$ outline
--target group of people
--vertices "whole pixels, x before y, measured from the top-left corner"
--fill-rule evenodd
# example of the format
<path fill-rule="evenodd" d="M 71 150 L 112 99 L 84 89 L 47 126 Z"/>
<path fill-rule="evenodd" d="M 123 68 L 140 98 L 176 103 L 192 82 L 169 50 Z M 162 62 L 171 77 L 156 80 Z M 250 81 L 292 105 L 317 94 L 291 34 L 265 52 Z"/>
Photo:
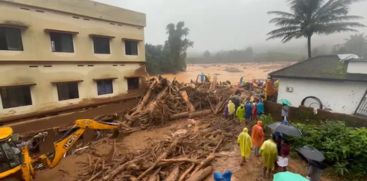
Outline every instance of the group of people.
<path fill-rule="evenodd" d="M 288 156 L 290 152 L 290 146 L 287 140 L 282 137 L 281 134 L 277 133 L 272 134 L 272 137 L 265 141 L 264 142 L 265 136 L 264 130 L 263 128 L 262 121 L 257 121 L 257 123 L 252 127 L 251 132 L 251 136 L 249 135 L 248 128 L 243 128 L 243 131 L 238 135 L 237 142 L 239 146 L 242 159 L 241 166 L 249 159 L 253 152 L 256 157 L 261 156 L 263 167 L 263 177 L 270 177 L 273 170 L 282 171 L 287 171 L 288 161 Z"/>
<path fill-rule="evenodd" d="M 251 101 L 250 97 L 248 97 L 244 99 L 241 98 L 241 93 L 240 91 L 236 91 L 235 95 L 231 96 L 224 111 L 224 117 L 227 118 L 233 119 L 234 118 L 238 119 L 238 121 L 242 123 L 245 119 L 248 123 L 249 122 L 253 120 L 257 120 L 260 115 L 264 114 L 264 104 L 262 98 L 255 98 Z"/>

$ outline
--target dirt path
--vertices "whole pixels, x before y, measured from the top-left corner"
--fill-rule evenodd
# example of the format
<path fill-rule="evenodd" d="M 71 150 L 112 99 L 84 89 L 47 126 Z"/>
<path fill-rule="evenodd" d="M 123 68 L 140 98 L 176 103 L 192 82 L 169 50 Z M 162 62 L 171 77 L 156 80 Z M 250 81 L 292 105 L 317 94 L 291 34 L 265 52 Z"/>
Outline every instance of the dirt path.
<path fill-rule="evenodd" d="M 102 139 L 85 152 L 78 154 L 66 157 L 56 168 L 39 171 L 37 172 L 36 181 L 52 180 L 57 181 L 73 181 L 78 180 L 81 176 L 86 174 L 84 169 L 86 165 L 96 163 L 89 161 L 94 159 L 93 155 L 98 154 L 98 157 L 109 157 L 113 148 L 111 142 L 114 140 L 107 138 Z M 182 120 L 174 121 L 161 127 L 136 132 L 126 136 L 121 137 L 116 140 L 117 144 L 116 145 L 118 152 L 118 154 L 123 155 L 136 152 L 147 148 L 154 143 L 167 139 L 174 132 L 180 129 L 187 128 L 188 120 Z M 261 174 L 262 168 L 260 158 L 252 157 L 244 166 L 240 167 L 241 156 L 239 155 L 238 146 L 233 143 L 229 145 L 230 147 L 229 152 L 220 152 L 219 156 L 213 164 L 215 171 L 223 171 L 227 169 L 231 170 L 233 173 L 233 181 L 269 181 L 272 179 L 263 179 Z M 295 172 L 305 175 L 306 167 L 302 161 L 295 159 L 290 159 L 290 163 L 289 170 Z M 199 126 L 202 124 L 207 124 L 207 121 L 198 120 Z M 329 181 L 334 180 L 323 176 L 322 181 Z M 208 177 L 207 181 L 212 180 L 212 177 Z"/>

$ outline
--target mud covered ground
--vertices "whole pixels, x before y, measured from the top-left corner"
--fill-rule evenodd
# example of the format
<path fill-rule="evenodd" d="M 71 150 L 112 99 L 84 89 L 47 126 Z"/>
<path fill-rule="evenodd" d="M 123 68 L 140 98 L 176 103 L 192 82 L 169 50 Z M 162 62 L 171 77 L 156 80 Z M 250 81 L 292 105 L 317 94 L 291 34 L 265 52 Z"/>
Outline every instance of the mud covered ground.
<path fill-rule="evenodd" d="M 101 157 L 110 157 L 113 150 L 113 140 L 109 138 L 102 138 L 83 151 L 67 157 L 54 169 L 50 169 L 38 171 L 36 177 L 36 181 L 53 180 L 68 181 L 85 180 L 85 175 L 85 169 L 88 165 L 93 163 L 97 159 Z M 196 128 L 188 128 L 188 120 L 186 119 L 174 121 L 164 125 L 147 130 L 140 131 L 132 133 L 133 134 L 118 137 L 116 141 L 116 149 L 119 155 L 122 155 L 137 152 L 146 149 L 155 144 L 171 136 L 176 131 L 182 129 L 195 129 L 200 130 L 200 125 L 205 124 L 215 117 L 213 116 L 201 118 L 196 120 L 198 124 Z M 256 157 L 252 157 L 245 165 L 241 167 L 240 164 L 241 159 L 239 154 L 238 147 L 235 143 L 236 137 L 230 142 L 222 145 L 228 147 L 227 151 L 219 152 L 215 161 L 213 162 L 214 170 L 221 171 L 228 169 L 234 173 L 233 178 L 234 181 L 269 181 L 272 179 L 264 179 L 261 174 L 262 168 L 260 159 Z M 305 175 L 306 171 L 306 166 L 304 162 L 296 157 L 290 159 L 290 163 L 289 170 L 295 172 Z M 325 175 L 321 180 L 326 181 L 336 180 Z M 213 180 L 210 176 L 207 180 Z M 238 127 L 242 127 L 239 123 Z"/>

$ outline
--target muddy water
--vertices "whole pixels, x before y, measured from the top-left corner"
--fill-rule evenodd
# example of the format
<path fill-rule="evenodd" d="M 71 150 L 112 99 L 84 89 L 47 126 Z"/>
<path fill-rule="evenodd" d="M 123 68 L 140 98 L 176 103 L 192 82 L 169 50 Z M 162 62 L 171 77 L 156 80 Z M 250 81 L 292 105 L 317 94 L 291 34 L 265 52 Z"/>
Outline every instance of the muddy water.
<path fill-rule="evenodd" d="M 175 78 L 181 82 L 190 82 L 190 80 L 196 80 L 197 75 L 202 72 L 212 77 L 216 75 L 219 81 L 225 81 L 229 80 L 232 83 L 238 83 L 241 76 L 243 76 L 245 79 L 247 81 L 255 79 L 266 79 L 269 73 L 273 71 L 278 70 L 282 68 L 292 64 L 294 62 L 281 62 L 279 63 L 254 63 L 232 64 L 189 64 L 187 68 L 186 72 L 182 72 L 175 74 L 165 74 L 164 77 L 171 79 Z"/>

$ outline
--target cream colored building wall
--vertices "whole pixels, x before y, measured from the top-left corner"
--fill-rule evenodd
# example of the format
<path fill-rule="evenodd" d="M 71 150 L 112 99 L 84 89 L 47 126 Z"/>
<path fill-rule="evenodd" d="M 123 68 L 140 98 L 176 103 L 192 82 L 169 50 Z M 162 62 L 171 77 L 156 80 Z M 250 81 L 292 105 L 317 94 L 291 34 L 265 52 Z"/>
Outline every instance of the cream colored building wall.
<path fill-rule="evenodd" d="M 144 36 L 144 27 L 133 26 L 129 25 L 123 25 L 100 20 L 90 19 L 80 16 L 79 19 L 74 18 L 73 15 L 60 12 L 41 10 L 44 12 L 38 12 L 36 8 L 32 8 L 26 7 L 30 10 L 23 10 L 21 5 L 17 5 L 0 2 L 0 24 L 15 24 L 28 26 L 22 33 L 23 51 L 8 51 L 0 50 L 0 60 L 9 61 L 9 60 L 40 61 L 83 61 L 145 61 Z M 73 37 L 74 49 L 74 53 L 51 52 L 51 43 L 49 34 L 43 30 L 50 29 L 79 32 Z M 110 42 L 110 54 L 94 54 L 93 43 L 90 34 L 96 34 L 114 36 Z M 138 55 L 125 55 L 125 49 L 123 39 L 132 39 L 141 40 L 138 45 Z"/>
<path fill-rule="evenodd" d="M 127 81 L 126 76 L 134 75 L 134 71 L 141 66 L 138 64 L 93 64 L 93 66 L 89 66 L 85 63 L 83 67 L 76 65 L 68 64 L 52 65 L 52 67 L 45 67 L 41 64 L 36 67 L 29 67 L 29 65 L 14 65 L 0 66 L 0 80 L 1 84 L 6 85 L 36 83 L 36 85 L 31 86 L 32 105 L 3 109 L 1 99 L 0 100 L 0 119 L 6 117 L 32 112 L 49 110 L 69 105 L 77 104 L 81 102 L 96 98 L 103 98 L 112 97 L 127 93 Z M 79 98 L 59 101 L 56 85 L 51 82 L 64 81 L 66 80 L 84 80 L 78 84 Z M 100 79 L 103 78 L 117 78 L 113 80 L 113 94 L 97 95 L 97 85 L 95 79 Z"/>
<path fill-rule="evenodd" d="M 135 71 L 145 62 L 144 35 L 145 18 L 144 14 L 109 6 L 83 0 L 79 5 L 71 10 L 77 14 L 72 14 L 55 9 L 59 3 L 68 2 L 63 8 L 69 7 L 78 0 L 37 0 L 33 1 L 21 0 L 8 0 L 0 2 L 0 25 L 14 25 L 27 27 L 22 32 L 23 51 L 12 51 L 0 50 L 0 87 L 33 83 L 37 85 L 31 86 L 32 105 L 4 109 L 0 98 L 0 119 L 28 113 L 39 112 L 81 103 L 101 98 L 113 97 L 127 93 L 127 81 L 124 76 L 134 76 Z M 64 31 L 79 32 L 73 37 L 74 53 L 51 52 L 50 36 L 44 29 L 52 29 Z M 51 82 L 66 81 L 73 80 L 83 80 L 78 85 L 79 98 L 59 101 L 56 85 Z M 92 40 L 90 34 L 113 36 L 110 42 L 110 54 L 95 54 Z M 113 94 L 97 95 L 97 83 L 92 79 L 101 79 L 104 78 L 114 78 L 113 83 Z M 123 39 L 139 40 L 138 49 L 138 55 L 125 55 L 125 48 Z M 125 14 L 130 17 L 111 18 L 118 13 Z M 92 8 L 87 11 L 88 7 L 95 5 L 97 9 L 95 15 Z M 105 16 L 96 17 L 111 9 Z M 43 6 L 38 8 L 32 6 L 38 4 Z M 78 14 L 78 8 L 82 8 L 86 6 Z M 126 23 L 122 22 L 126 18 Z"/>

